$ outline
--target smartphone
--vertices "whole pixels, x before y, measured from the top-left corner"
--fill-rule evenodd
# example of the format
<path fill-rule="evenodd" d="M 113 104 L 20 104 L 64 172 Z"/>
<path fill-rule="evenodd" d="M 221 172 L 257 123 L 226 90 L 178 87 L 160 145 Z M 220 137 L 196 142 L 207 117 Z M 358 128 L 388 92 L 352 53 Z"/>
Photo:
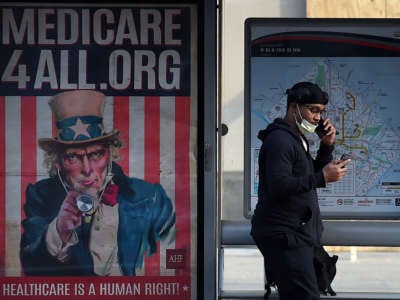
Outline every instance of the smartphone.
<path fill-rule="evenodd" d="M 344 161 L 348 159 L 351 159 L 351 155 L 346 153 L 344 153 L 340 158 L 341 161 Z"/>
<path fill-rule="evenodd" d="M 318 125 L 315 130 L 316 134 L 321 138 L 328 133 L 328 131 L 324 129 L 324 124 L 323 126 L 324 119 L 321 118 Z"/>

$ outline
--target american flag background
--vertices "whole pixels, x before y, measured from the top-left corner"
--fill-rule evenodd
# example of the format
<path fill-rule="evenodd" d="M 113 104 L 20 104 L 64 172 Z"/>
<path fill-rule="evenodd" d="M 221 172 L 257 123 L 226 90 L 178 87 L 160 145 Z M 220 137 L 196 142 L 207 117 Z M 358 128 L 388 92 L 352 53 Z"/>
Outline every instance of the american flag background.
<path fill-rule="evenodd" d="M 190 258 L 191 242 L 191 212 L 195 188 L 192 176 L 196 174 L 192 141 L 197 137 L 193 127 L 195 114 L 190 97 L 107 97 L 104 120 L 105 128 L 120 130 L 125 145 L 120 152 L 123 158 L 119 163 L 130 177 L 142 178 L 151 182 L 160 182 L 174 203 L 177 220 L 176 224 L 177 230 L 175 245 L 160 245 L 158 254 L 146 260 L 144 269 L 137 272 L 142 275 L 171 275 L 174 271 L 165 269 L 165 249 L 185 249 Z M 0 213 L 1 227 L 0 254 L 2 274 L 6 276 L 17 276 L 21 274 L 18 255 L 19 243 L 21 232 L 20 223 L 23 218 L 24 193 L 27 185 L 47 176 L 46 171 L 43 166 L 43 153 L 37 146 L 37 138 L 54 136 L 54 129 L 51 112 L 48 106 L 49 97 L 19 97 L 8 96 L 0 97 L 1 131 L 0 136 L 1 142 L 0 159 L 1 173 L 0 188 L 2 198 Z"/>
<path fill-rule="evenodd" d="M 176 214 L 176 224 L 177 234 L 174 242 L 168 245 L 160 242 L 158 253 L 145 260 L 143 269 L 138 271 L 138 275 L 153 276 L 183 274 L 190 274 L 190 268 L 195 255 L 191 229 L 196 225 L 192 223 L 192 216 L 196 210 L 196 164 L 195 160 L 196 128 L 196 106 L 190 97 L 107 97 L 105 107 L 104 122 L 107 133 L 113 129 L 120 130 L 121 136 L 125 143 L 120 152 L 122 160 L 118 162 L 128 176 L 145 179 L 150 182 L 160 182 L 173 202 Z M 43 165 L 43 151 L 36 146 L 38 138 L 55 136 L 52 115 L 48 103 L 50 97 L 42 96 L 37 97 L 25 96 L 0 96 L 0 191 L 1 195 L 0 210 L 0 269 L 3 276 L 22 276 L 18 255 L 21 232 L 20 222 L 24 218 L 23 209 L 25 190 L 28 185 L 48 176 Z M 184 270 L 166 269 L 165 254 L 167 249 L 184 249 L 188 260 Z"/>

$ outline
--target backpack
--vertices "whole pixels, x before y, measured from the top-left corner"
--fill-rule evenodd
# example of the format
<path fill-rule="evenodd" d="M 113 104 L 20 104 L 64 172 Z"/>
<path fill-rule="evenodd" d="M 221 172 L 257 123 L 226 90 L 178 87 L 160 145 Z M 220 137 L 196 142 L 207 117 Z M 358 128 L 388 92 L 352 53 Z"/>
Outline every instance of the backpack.
<path fill-rule="evenodd" d="M 338 259 L 337 255 L 330 256 L 326 251 L 323 246 L 316 246 L 314 249 L 314 267 L 315 271 L 320 292 L 326 296 L 328 292 L 332 296 L 337 295 L 334 291 L 331 286 L 331 284 L 336 274 L 336 264 Z"/>

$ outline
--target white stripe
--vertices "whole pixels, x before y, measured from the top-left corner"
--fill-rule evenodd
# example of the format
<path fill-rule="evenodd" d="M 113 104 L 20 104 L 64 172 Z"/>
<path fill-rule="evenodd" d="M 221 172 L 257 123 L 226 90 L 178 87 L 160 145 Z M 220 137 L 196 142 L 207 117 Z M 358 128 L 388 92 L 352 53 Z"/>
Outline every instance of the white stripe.
<path fill-rule="evenodd" d="M 160 184 L 161 184 L 172 201 L 174 209 L 175 210 L 175 97 L 160 97 L 160 168 L 161 172 L 160 177 Z M 160 275 L 168 275 L 172 276 L 175 275 L 175 270 L 165 268 L 166 264 L 166 249 L 171 249 L 175 248 L 175 242 L 169 243 L 171 239 L 166 239 L 165 241 L 161 241 L 160 246 Z"/>
<path fill-rule="evenodd" d="M 129 176 L 131 176 L 142 179 L 144 178 L 144 162 L 145 158 L 144 156 L 145 148 L 144 133 L 145 135 L 144 126 L 144 97 L 130 97 L 130 101 L 129 108 L 130 112 L 129 129 L 129 147 L 130 151 L 129 158 L 129 168 L 130 172 Z"/>
<path fill-rule="evenodd" d="M 114 98 L 112 97 L 106 97 L 104 109 L 103 121 L 104 129 L 106 133 L 110 132 L 114 129 L 113 126 L 113 114 Z"/>
<path fill-rule="evenodd" d="M 161 172 L 160 177 L 160 182 L 166 191 L 169 196 L 174 200 L 175 180 L 175 97 L 161 97 L 160 100 L 160 168 Z"/>
<path fill-rule="evenodd" d="M 52 113 L 49 105 L 48 104 L 50 97 L 46 96 L 36 97 L 36 102 L 37 116 L 36 120 L 37 124 L 36 123 L 37 135 L 38 139 L 43 138 L 49 138 L 53 137 L 52 130 Z M 43 161 L 44 155 L 44 151 L 38 147 L 37 152 L 37 181 L 48 177 L 48 172 L 44 165 Z"/>
<path fill-rule="evenodd" d="M 5 135 L 6 183 L 5 181 L 6 188 L 5 193 L 6 201 L 5 205 L 6 215 L 6 259 L 5 276 L 20 276 L 19 257 L 18 259 L 19 251 L 21 213 L 21 129 L 21 116 L 20 112 L 21 102 L 21 97 L 10 96 L 5 99 L 5 118 L 6 130 Z"/>
<path fill-rule="evenodd" d="M 129 147 L 130 151 L 129 156 L 129 168 L 130 172 L 129 176 L 138 178 L 143 179 L 144 177 L 144 97 L 129 97 Z M 145 275 L 145 262 L 144 260 L 142 269 L 136 269 L 136 275 L 141 276 Z"/>

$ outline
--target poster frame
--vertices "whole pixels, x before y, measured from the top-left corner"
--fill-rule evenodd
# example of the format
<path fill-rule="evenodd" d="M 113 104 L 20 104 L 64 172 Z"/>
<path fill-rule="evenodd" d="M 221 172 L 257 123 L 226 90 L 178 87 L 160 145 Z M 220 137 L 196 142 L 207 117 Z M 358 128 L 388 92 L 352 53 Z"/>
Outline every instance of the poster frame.
<path fill-rule="evenodd" d="M 257 138 L 252 136 L 251 125 L 252 114 L 251 109 L 251 72 L 252 42 L 270 35 L 278 38 L 276 44 L 279 44 L 279 35 L 283 35 L 293 33 L 297 31 L 312 32 L 317 34 L 334 33 L 345 34 L 352 33 L 362 35 L 368 29 L 375 28 L 371 36 L 375 36 L 377 40 L 391 38 L 397 41 L 393 56 L 400 57 L 399 50 L 400 24 L 399 19 L 391 18 L 384 19 L 366 18 L 349 19 L 339 18 L 249 18 L 245 20 L 244 29 L 245 34 L 244 69 L 244 181 L 243 185 L 244 189 L 243 210 L 244 217 L 248 219 L 252 217 L 253 211 L 257 200 L 252 191 L 257 165 L 257 161 L 253 158 L 252 141 Z M 400 215 L 399 211 L 395 210 L 388 212 L 376 212 L 366 211 L 358 212 L 345 210 L 328 212 L 321 210 L 323 219 L 332 220 L 336 219 L 343 220 L 355 219 L 362 220 L 395 220 L 399 219 Z M 328 57 L 330 56 L 320 52 L 317 48 L 309 57 Z M 275 57 L 283 57 L 286 55 L 282 54 Z M 392 199 L 397 203 L 400 201 Z"/>
<path fill-rule="evenodd" d="M 190 58 L 196 63 L 192 64 L 197 67 L 196 71 L 196 82 L 192 82 L 190 88 L 193 93 L 196 93 L 197 102 L 196 115 L 197 121 L 195 125 L 198 132 L 196 136 L 197 147 L 196 152 L 203 148 L 204 139 L 201 137 L 203 124 L 204 111 L 200 108 L 204 105 L 202 98 L 203 93 L 201 89 L 203 82 L 202 76 L 203 68 L 202 64 L 203 60 L 201 47 L 204 45 L 202 36 L 203 30 L 200 25 L 202 23 L 200 18 L 204 18 L 203 13 L 204 5 L 202 1 L 165 1 L 161 0 L 155 2 L 127 3 L 123 1 L 113 4 L 111 2 L 102 4 L 111 6 L 114 5 L 118 7 L 129 5 L 152 7 L 187 6 L 195 8 L 197 21 L 195 23 L 197 32 L 193 36 L 192 41 L 195 48 Z M 203 243 L 202 231 L 203 221 L 203 211 L 201 207 L 197 207 L 197 212 L 193 219 L 195 223 L 192 239 L 193 241 L 193 250 L 196 254 L 195 261 L 197 263 L 189 262 L 194 267 L 190 267 L 193 273 L 192 275 L 194 279 L 192 283 L 193 291 L 190 299 L 196 299 L 203 293 L 202 289 L 203 275 L 202 271 L 203 261 L 202 251 Z M 197 197 L 198 203 L 203 203 L 198 199 L 201 199 L 203 194 L 201 185 L 204 175 L 202 168 L 202 157 L 199 156 L 197 161 L 195 179 Z M 31 4 L 24 1 L 2 2 L 1 3 L 12 5 L 22 5 L 21 3 Z M 78 1 L 69 1 L 62 4 L 68 5 L 77 6 L 84 2 Z M 83 3 L 90 6 L 95 3 L 94 1 L 87 1 Z M 41 1 L 48 6 L 55 2 L 47 1 Z M 118 299 L 122 297 L 110 297 Z M 35 5 L 38 3 L 31 3 Z M 58 4 L 54 4 L 56 7 Z M 184 299 L 182 297 L 178 299 Z"/>

